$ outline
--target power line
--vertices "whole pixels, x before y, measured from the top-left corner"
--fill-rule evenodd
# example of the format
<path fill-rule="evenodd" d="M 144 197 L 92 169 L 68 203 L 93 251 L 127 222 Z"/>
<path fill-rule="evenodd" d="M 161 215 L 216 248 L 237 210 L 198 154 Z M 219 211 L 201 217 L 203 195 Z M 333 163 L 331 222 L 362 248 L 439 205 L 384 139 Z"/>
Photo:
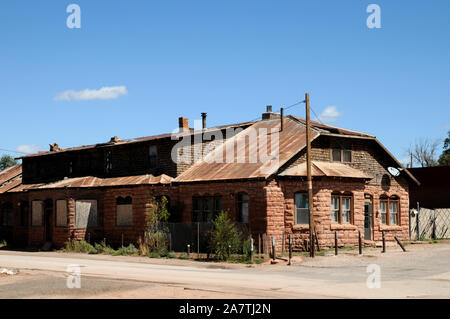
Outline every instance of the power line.
<path fill-rule="evenodd" d="M 27 155 L 32 153 L 21 152 L 19 151 L 14 151 L 6 149 L 4 149 L 0 148 L 0 151 L 8 152 L 13 153 Z"/>
<path fill-rule="evenodd" d="M 305 102 L 305 100 L 304 100 L 297 102 L 284 108 L 284 110 L 287 110 L 295 106 Z M 256 121 L 256 120 L 260 119 L 260 116 L 259 116 L 254 119 L 250 120 L 250 122 Z M 281 108 L 277 111 L 280 112 L 281 112 Z"/>

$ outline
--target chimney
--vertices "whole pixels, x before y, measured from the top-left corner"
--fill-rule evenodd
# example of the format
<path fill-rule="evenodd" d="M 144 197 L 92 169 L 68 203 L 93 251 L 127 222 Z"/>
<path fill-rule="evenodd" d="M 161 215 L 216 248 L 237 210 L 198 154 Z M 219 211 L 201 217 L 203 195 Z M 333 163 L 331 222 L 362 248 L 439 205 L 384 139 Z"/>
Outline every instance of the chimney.
<path fill-rule="evenodd" d="M 283 131 L 284 125 L 284 108 L 281 108 L 280 113 L 281 113 L 280 118 L 281 119 L 280 132 Z"/>
<path fill-rule="evenodd" d="M 202 120 L 202 128 L 205 129 L 206 129 L 207 125 L 206 126 L 206 121 L 207 113 L 203 112 L 202 114 L 201 112 Z"/>
<path fill-rule="evenodd" d="M 180 132 L 184 131 L 188 131 L 189 129 L 189 122 L 188 118 L 180 117 L 179 118 L 179 130 Z"/>
<path fill-rule="evenodd" d="M 56 152 L 61 150 L 61 149 L 57 143 L 56 142 L 52 144 L 49 144 L 50 148 L 49 150 L 52 152 Z"/>
<path fill-rule="evenodd" d="M 262 120 L 278 119 L 280 118 L 280 114 L 272 112 L 272 107 L 271 105 L 267 105 L 266 108 L 266 112 L 262 114 Z"/>
<path fill-rule="evenodd" d="M 121 139 L 116 136 L 113 137 L 112 136 L 109 142 L 110 143 L 114 144 L 119 142 Z"/>

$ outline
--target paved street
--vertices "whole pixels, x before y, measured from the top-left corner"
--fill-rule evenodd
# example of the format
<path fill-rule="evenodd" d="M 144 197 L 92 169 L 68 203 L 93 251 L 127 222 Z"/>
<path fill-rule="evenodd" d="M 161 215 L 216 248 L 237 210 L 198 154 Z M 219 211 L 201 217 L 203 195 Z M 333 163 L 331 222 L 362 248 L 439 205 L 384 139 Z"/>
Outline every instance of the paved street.
<path fill-rule="evenodd" d="M 389 247 L 387 254 L 381 254 L 380 249 L 366 248 L 363 256 L 358 256 L 356 251 L 341 252 L 338 256 L 321 256 L 314 259 L 297 257 L 296 262 L 291 266 L 287 266 L 282 260 L 276 265 L 267 264 L 254 266 L 216 263 L 203 263 L 174 259 L 152 259 L 141 257 L 133 257 L 73 254 L 57 252 L 43 252 L 35 253 L 0 250 L 0 268 L 19 269 L 18 275 L 0 275 L 0 298 L 450 298 L 450 244 L 446 243 L 408 245 L 406 254 L 397 247 Z M 68 275 L 66 267 L 71 264 L 81 265 L 81 288 L 68 289 L 66 285 Z M 366 267 L 371 264 L 379 265 L 381 273 L 381 288 L 368 288 L 366 282 L 369 275 Z"/>

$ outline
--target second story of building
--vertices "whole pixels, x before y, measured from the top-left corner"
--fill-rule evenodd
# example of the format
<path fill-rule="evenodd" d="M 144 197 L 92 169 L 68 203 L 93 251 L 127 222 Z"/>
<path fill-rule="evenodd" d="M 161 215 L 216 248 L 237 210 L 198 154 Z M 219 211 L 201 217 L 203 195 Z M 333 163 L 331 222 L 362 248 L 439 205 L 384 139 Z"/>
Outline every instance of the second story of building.
<path fill-rule="evenodd" d="M 242 123 L 210 128 L 206 128 L 206 113 L 202 113 L 203 127 L 199 129 L 190 128 L 188 118 L 179 117 L 179 128 L 177 132 L 133 139 L 121 139 L 116 136 L 104 143 L 67 148 L 60 148 L 57 143 L 50 144 L 50 150 L 46 152 L 41 152 L 22 157 L 23 170 L 22 183 L 27 184 L 46 183 L 69 178 L 85 176 L 108 177 L 129 176 L 147 174 L 157 176 L 163 174 L 172 177 L 176 177 L 187 169 L 200 158 L 204 152 L 208 152 L 217 142 L 214 137 L 219 135 L 224 139 L 230 136 L 230 131 L 245 129 L 253 122 Z"/>

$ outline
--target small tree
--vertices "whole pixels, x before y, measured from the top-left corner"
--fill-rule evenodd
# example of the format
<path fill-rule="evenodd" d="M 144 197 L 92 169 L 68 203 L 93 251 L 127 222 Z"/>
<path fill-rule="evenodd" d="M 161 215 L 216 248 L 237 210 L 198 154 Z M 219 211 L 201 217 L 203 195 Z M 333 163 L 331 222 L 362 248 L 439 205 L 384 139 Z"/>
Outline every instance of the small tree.
<path fill-rule="evenodd" d="M 415 142 L 415 144 L 408 149 L 408 154 L 412 154 L 415 161 L 416 161 L 423 167 L 429 167 L 437 165 L 437 152 L 440 142 L 439 140 L 430 141 L 429 139 L 420 139 Z"/>
<path fill-rule="evenodd" d="M 235 253 L 240 249 L 242 241 L 241 234 L 237 228 L 235 224 L 229 217 L 227 212 L 223 211 L 213 220 L 213 227 L 209 234 L 209 248 L 211 252 L 215 254 L 217 259 L 221 260 L 225 260 L 229 258 L 231 253 Z"/>
<path fill-rule="evenodd" d="M 144 242 L 146 249 L 151 252 L 166 252 L 168 248 L 167 231 L 168 233 L 167 227 L 163 224 L 168 221 L 170 214 L 167 207 L 168 201 L 166 197 L 162 196 L 158 201 L 153 197 L 150 198 L 148 204 L 148 210 L 146 215 L 145 226 L 145 242 Z"/>
<path fill-rule="evenodd" d="M 4 170 L 5 169 L 14 166 L 18 164 L 18 161 L 13 158 L 12 156 L 8 155 L 3 155 L 0 159 L 0 171 Z"/>

